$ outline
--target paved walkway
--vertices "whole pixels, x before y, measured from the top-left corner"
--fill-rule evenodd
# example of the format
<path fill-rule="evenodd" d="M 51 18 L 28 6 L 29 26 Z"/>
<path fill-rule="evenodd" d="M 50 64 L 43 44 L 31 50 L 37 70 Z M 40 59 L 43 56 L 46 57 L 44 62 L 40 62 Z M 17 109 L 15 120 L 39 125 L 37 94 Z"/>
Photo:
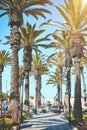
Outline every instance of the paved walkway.
<path fill-rule="evenodd" d="M 78 130 L 72 126 L 69 125 L 67 120 L 61 118 L 60 115 L 53 113 L 44 113 L 46 114 L 42 113 L 44 114 L 40 113 L 42 114 L 32 115 L 34 116 L 30 119 L 25 121 L 21 126 L 21 130 Z"/>

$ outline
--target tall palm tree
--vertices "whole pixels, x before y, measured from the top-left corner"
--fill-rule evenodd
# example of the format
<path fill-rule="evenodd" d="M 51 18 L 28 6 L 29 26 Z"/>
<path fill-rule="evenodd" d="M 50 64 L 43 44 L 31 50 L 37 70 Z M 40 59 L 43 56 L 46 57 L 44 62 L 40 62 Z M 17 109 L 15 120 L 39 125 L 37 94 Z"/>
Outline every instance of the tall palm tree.
<path fill-rule="evenodd" d="M 58 67 L 56 70 L 48 75 L 49 77 L 47 80 L 47 84 L 52 84 L 52 85 L 57 87 L 58 103 L 58 107 L 60 111 L 61 99 L 61 80 L 63 84 L 65 78 L 65 74 L 63 72 L 61 78 L 60 76 L 60 71 Z"/>
<path fill-rule="evenodd" d="M 53 37 L 55 41 L 51 42 L 50 44 L 46 45 L 46 48 L 55 48 L 59 50 L 62 50 L 64 52 L 65 56 L 65 65 L 67 73 L 66 79 L 67 77 L 67 83 L 65 95 L 68 96 L 68 101 L 66 99 L 66 102 L 68 102 L 67 106 L 68 104 L 67 108 L 68 108 L 70 103 L 70 99 L 71 91 L 70 93 L 71 89 L 71 80 L 70 71 L 71 73 L 72 60 L 70 52 L 70 44 L 71 46 L 70 40 L 70 36 L 71 32 L 68 30 L 60 29 L 58 30 L 59 29 L 55 30 L 52 34 Z M 41 24 L 41 26 L 47 25 L 56 26 L 57 28 L 58 24 L 55 24 L 55 22 L 58 23 L 60 22 L 56 20 L 57 21 L 53 20 L 49 20 L 46 22 Z"/>
<path fill-rule="evenodd" d="M 57 21 L 52 20 L 52 19 L 47 22 L 49 23 L 54 22 L 54 24 L 62 29 L 64 29 L 70 31 L 71 35 L 71 44 L 72 44 L 70 48 L 70 52 L 72 57 L 74 60 L 74 62 L 76 70 L 76 76 L 75 89 L 74 112 L 74 117 L 77 119 L 82 119 L 82 113 L 81 96 L 81 88 L 80 71 L 80 65 L 81 57 L 83 54 L 83 49 L 85 42 L 84 36 L 86 36 L 87 34 L 86 35 L 87 26 L 86 28 L 87 20 L 87 3 L 83 6 L 82 2 L 84 1 L 82 0 L 76 0 L 78 1 L 72 0 L 64 0 L 64 3 L 60 5 L 54 5 L 58 11 L 59 14 L 61 15 L 65 22 Z M 46 24 L 48 23 L 43 23 Z M 79 106 L 79 111 L 78 109 Z"/>
<path fill-rule="evenodd" d="M 4 67 L 10 64 L 11 64 L 11 55 L 8 51 L 4 50 L 0 50 L 0 101 L 2 98 L 2 72 L 4 71 Z"/>
<path fill-rule="evenodd" d="M 66 104 L 65 102 L 66 105 L 67 103 L 66 108 L 70 108 L 70 103 L 71 91 L 71 78 L 70 71 L 71 73 L 72 60 L 70 52 L 70 43 L 71 45 L 70 40 L 70 33 L 71 33 L 68 29 L 68 31 L 63 29 L 59 30 L 61 29 L 58 30 L 58 29 L 53 32 L 55 33 L 52 33 L 52 35 L 56 41 L 52 42 L 45 47 L 48 48 L 54 48 L 59 49 L 63 51 L 64 51 L 65 55 L 65 65 L 67 72 L 66 79 L 67 77 L 67 84 L 66 88 L 65 97 L 69 97 L 66 99 L 65 100 Z M 47 22 L 41 24 L 41 26 L 45 25 L 58 26 L 57 24 L 54 24 L 56 23 L 54 22 L 59 23 L 59 21 L 52 20 L 48 20 Z M 69 110 L 69 121 L 70 119 L 70 109 Z"/>
<path fill-rule="evenodd" d="M 82 113 L 81 96 L 81 87 L 80 70 L 80 64 L 81 58 L 83 54 L 83 49 L 85 41 L 84 37 L 86 34 L 87 26 L 86 28 L 87 20 L 87 5 L 86 3 L 83 7 L 82 1 L 83 3 L 83 0 L 76 0 L 78 1 L 72 0 L 64 0 L 64 3 L 58 6 L 56 4 L 55 6 L 58 11 L 62 17 L 65 21 L 64 23 L 59 23 L 63 29 L 64 28 L 66 29 L 64 30 L 69 30 L 71 33 L 71 44 L 70 51 L 71 55 L 74 60 L 76 74 L 75 87 L 75 94 L 74 111 L 74 117 L 77 119 L 82 119 Z"/>
<path fill-rule="evenodd" d="M 66 30 L 61 30 L 59 34 L 59 31 L 56 31 L 52 34 L 55 40 L 57 40 L 57 43 L 53 42 L 55 43 L 51 46 L 53 47 L 57 47 L 55 48 L 62 49 L 64 51 L 65 57 L 65 65 L 67 73 L 66 75 L 67 83 L 66 87 L 65 98 L 64 97 L 65 101 L 64 99 L 66 105 L 66 109 L 69 108 L 69 123 L 71 119 L 70 115 L 71 109 L 70 99 L 71 95 L 71 73 L 70 75 L 71 72 L 72 60 L 70 52 L 70 44 L 71 46 L 70 39 L 70 32 Z M 66 98 L 67 97 L 69 98 Z"/>
<path fill-rule="evenodd" d="M 64 55 L 62 54 L 65 54 L 61 51 L 58 52 L 55 52 L 55 53 L 48 57 L 48 65 L 52 67 L 54 65 L 57 69 L 58 67 L 58 69 L 60 72 L 60 80 L 62 75 L 64 63 L 63 61 L 64 59 Z M 62 82 L 61 80 L 60 87 L 61 85 L 60 90 L 60 100 L 62 104 Z"/>
<path fill-rule="evenodd" d="M 67 74 L 71 75 L 70 74 L 70 70 L 72 65 L 72 59 L 70 53 L 70 48 L 69 50 L 70 46 L 70 43 L 71 45 L 70 40 L 70 32 L 65 30 L 61 30 L 59 34 L 59 31 L 55 31 L 52 35 L 56 41 L 57 42 L 51 43 L 53 48 L 54 46 L 57 50 L 58 47 L 58 49 L 62 49 L 63 52 L 64 50 L 65 60 L 65 65 L 67 72 Z M 68 90 L 68 86 L 67 85 L 66 92 Z M 70 82 L 69 78 L 66 80 Z"/>
<path fill-rule="evenodd" d="M 44 13 L 49 13 L 51 12 L 46 9 L 42 8 L 41 9 L 38 5 L 44 6 L 46 4 L 50 4 L 52 3 L 48 0 L 42 0 L 44 1 L 39 0 L 35 1 L 37 0 L 31 0 L 33 1 L 27 0 L 7 0 L 9 1 L 5 0 L 1 0 L 0 3 L 0 10 L 4 10 L 2 11 L 1 12 L 0 17 L 5 16 L 3 15 L 8 15 L 9 17 L 9 21 L 8 23 L 11 28 L 10 41 L 12 52 L 12 60 L 11 77 L 11 81 L 10 98 L 10 102 L 14 99 L 16 103 L 16 107 L 17 105 L 17 100 L 19 93 L 17 92 L 18 88 L 18 76 L 19 78 L 18 71 L 18 53 L 20 46 L 20 42 L 21 36 L 19 31 L 19 27 L 21 26 L 23 19 L 23 14 L 27 15 L 27 16 L 31 15 L 37 19 L 39 15 L 40 16 L 45 17 Z M 12 122 L 17 122 L 17 119 L 14 121 Z M 17 109 L 16 110 L 17 112 Z"/>
<path fill-rule="evenodd" d="M 25 48 L 23 50 L 24 54 L 23 56 L 24 70 L 26 74 L 25 90 L 25 104 L 28 108 L 29 106 L 29 73 L 31 69 L 32 55 L 32 50 L 37 50 L 37 51 L 39 50 L 39 46 L 44 47 L 44 45 L 39 43 L 45 41 L 51 40 L 47 37 L 49 36 L 41 37 L 42 38 L 38 37 L 46 30 L 40 29 L 36 29 L 36 24 L 32 25 L 27 22 L 26 25 L 21 26 L 21 39 L 22 37 L 21 42 L 21 47 Z"/>
<path fill-rule="evenodd" d="M 34 54 L 33 52 L 32 61 L 32 72 L 31 70 L 33 76 L 34 75 L 35 76 L 36 84 L 36 98 L 35 105 L 36 109 L 40 107 L 41 103 L 41 89 L 42 85 L 41 84 L 42 80 L 42 76 L 43 74 L 47 74 L 48 71 L 46 61 L 46 56 L 40 53 L 41 52 L 36 52 L 36 50 Z"/>

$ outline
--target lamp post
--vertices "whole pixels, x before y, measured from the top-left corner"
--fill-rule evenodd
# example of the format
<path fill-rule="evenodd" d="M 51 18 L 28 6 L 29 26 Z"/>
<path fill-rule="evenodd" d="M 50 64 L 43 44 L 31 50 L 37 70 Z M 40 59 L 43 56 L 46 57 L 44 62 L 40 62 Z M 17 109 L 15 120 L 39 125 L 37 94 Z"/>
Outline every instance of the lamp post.
<path fill-rule="evenodd" d="M 20 122 L 23 123 L 22 115 L 23 109 L 23 92 L 24 84 L 25 72 L 23 70 L 21 77 L 22 75 L 21 84 L 21 95 L 20 93 L 21 97 L 21 103 L 20 101 L 21 105 L 21 115 Z"/>

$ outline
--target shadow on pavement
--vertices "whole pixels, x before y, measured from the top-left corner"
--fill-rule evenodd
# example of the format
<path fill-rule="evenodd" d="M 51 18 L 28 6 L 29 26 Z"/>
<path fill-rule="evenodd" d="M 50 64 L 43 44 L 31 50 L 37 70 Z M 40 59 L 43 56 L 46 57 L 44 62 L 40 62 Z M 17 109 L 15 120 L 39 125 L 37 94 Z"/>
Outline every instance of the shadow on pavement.
<path fill-rule="evenodd" d="M 68 120 L 62 119 L 60 117 L 59 118 L 57 114 L 53 114 L 55 115 L 43 115 L 45 116 L 41 115 L 37 115 L 36 117 L 29 118 L 31 119 L 25 120 L 26 121 L 22 124 L 21 125 L 21 129 L 23 129 L 23 130 L 27 128 L 29 128 L 29 130 L 75 130 L 72 128 L 75 128 L 71 125 L 69 125 Z"/>
<path fill-rule="evenodd" d="M 31 127 L 33 125 L 31 124 L 23 124 L 20 128 L 22 129 Z"/>
<path fill-rule="evenodd" d="M 44 116 L 43 115 L 41 116 L 40 117 L 38 113 L 36 117 L 31 116 L 33 117 L 29 119 L 31 120 L 32 119 L 38 119 L 36 118 L 40 119 L 41 117 L 41 119 L 47 117 L 45 118 L 52 117 L 60 114 L 56 114 L 47 116 L 48 115 Z"/>
<path fill-rule="evenodd" d="M 69 126 L 69 125 L 64 124 L 62 125 L 49 126 L 45 128 L 41 129 L 44 130 L 73 130 L 74 127 L 73 126 Z"/>

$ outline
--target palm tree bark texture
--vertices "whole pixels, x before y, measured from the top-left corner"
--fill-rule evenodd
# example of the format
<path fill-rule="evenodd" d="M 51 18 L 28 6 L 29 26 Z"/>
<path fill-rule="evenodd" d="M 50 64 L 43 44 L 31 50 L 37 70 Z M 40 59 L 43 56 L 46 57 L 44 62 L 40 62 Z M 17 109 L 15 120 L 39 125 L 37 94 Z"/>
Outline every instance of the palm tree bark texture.
<path fill-rule="evenodd" d="M 74 109 L 74 116 L 77 120 L 81 120 L 82 118 L 82 112 L 81 97 L 81 85 L 80 70 L 80 65 L 81 59 L 83 52 L 82 40 L 82 36 L 80 32 L 78 32 L 74 33 L 71 37 L 71 40 L 72 44 L 70 49 L 72 58 L 74 59 L 74 63 L 76 75 L 75 84 L 75 94 Z M 79 110 L 78 108 L 79 105 Z"/>
<path fill-rule="evenodd" d="M 11 76 L 11 82 L 10 97 L 10 101 L 12 105 L 13 103 L 11 102 L 15 101 L 16 109 L 17 107 L 18 106 L 20 102 L 19 87 L 19 80 L 18 82 L 19 76 L 19 66 L 18 57 L 18 53 L 20 46 L 20 38 L 21 38 L 18 28 L 19 27 L 14 25 L 12 26 L 11 35 L 11 40 L 10 38 L 11 42 L 12 56 L 12 61 Z M 14 118 L 13 122 L 17 122 L 18 118 L 18 116 L 16 121 Z M 15 110 L 17 115 L 18 115 L 18 110 L 17 109 Z M 13 116 L 15 116 L 14 113 Z"/>
<path fill-rule="evenodd" d="M 75 96 L 74 109 L 74 117 L 78 119 L 82 119 L 82 112 L 81 114 L 82 110 L 82 107 L 79 107 L 79 110 L 78 107 L 79 106 L 81 106 L 81 80 L 80 73 L 80 69 L 77 68 L 80 68 L 80 59 L 76 58 L 75 59 L 74 63 L 75 61 L 75 70 L 76 74 L 75 87 Z"/>
<path fill-rule="evenodd" d="M 18 56 L 18 52 L 20 48 L 20 42 L 21 36 L 19 30 L 20 25 L 21 27 L 21 22 L 22 18 L 21 13 L 19 13 L 14 10 L 15 11 L 11 10 L 10 15 L 9 24 L 11 28 L 10 40 L 12 52 L 12 60 L 11 64 L 12 62 L 11 73 L 11 80 L 10 95 L 10 103 L 12 107 L 10 108 L 12 113 L 12 121 L 13 123 L 18 122 L 18 108 L 17 110 L 20 101 L 18 100 L 20 100 L 19 91 L 19 80 L 18 82 L 19 76 L 19 67 Z M 15 110 L 14 108 L 15 105 Z"/>
<path fill-rule="evenodd" d="M 62 66 L 60 64 L 59 69 L 60 73 L 59 71 L 60 82 L 60 101 L 62 105 Z"/>
<path fill-rule="evenodd" d="M 20 48 L 20 43 L 21 35 L 19 31 L 19 27 L 21 26 L 23 18 L 22 19 L 22 14 L 19 10 L 19 12 L 11 8 L 10 7 L 10 11 L 9 24 L 11 28 L 10 41 L 12 52 L 12 60 L 11 64 L 12 62 L 11 73 L 11 81 L 10 86 L 11 84 L 10 91 L 10 100 L 9 105 L 10 103 L 12 107 L 10 109 L 12 113 L 12 122 L 14 123 L 18 122 L 19 118 L 18 120 L 19 117 L 18 116 L 18 108 L 20 104 L 20 100 L 19 89 L 19 79 L 18 81 L 19 77 L 19 65 L 18 56 L 18 52 Z"/>
<path fill-rule="evenodd" d="M 40 107 L 41 103 L 41 99 L 40 101 L 41 97 L 41 91 L 40 93 L 41 89 L 41 78 L 37 69 L 35 74 L 36 86 L 36 93 L 35 102 L 35 106 L 36 110 Z"/>
<path fill-rule="evenodd" d="M 58 109 L 60 112 L 60 101 L 61 103 L 60 98 L 60 90 L 61 86 L 58 82 L 57 88 L 58 98 Z"/>
<path fill-rule="evenodd" d="M 32 50 L 31 46 L 25 46 L 23 51 L 24 51 L 23 61 L 24 65 L 24 69 L 26 77 L 25 75 L 25 99 L 24 103 L 28 110 L 30 105 L 29 104 L 29 73 L 31 69 L 32 55 Z"/>
<path fill-rule="evenodd" d="M 29 72 L 26 72 L 25 77 L 25 99 L 24 103 L 26 107 L 27 110 L 29 110 L 29 103 L 30 105 L 29 100 Z"/>

